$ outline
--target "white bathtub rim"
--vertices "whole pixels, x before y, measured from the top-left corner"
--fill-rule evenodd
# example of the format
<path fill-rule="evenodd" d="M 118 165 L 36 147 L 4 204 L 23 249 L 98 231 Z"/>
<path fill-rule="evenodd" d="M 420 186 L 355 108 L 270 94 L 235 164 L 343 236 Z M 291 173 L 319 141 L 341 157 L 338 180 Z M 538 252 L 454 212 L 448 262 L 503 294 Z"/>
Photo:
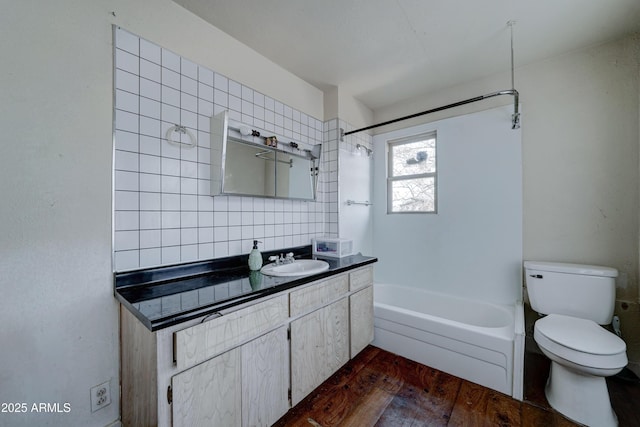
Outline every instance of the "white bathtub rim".
<path fill-rule="evenodd" d="M 438 323 L 446 324 L 465 329 L 469 329 L 489 335 L 511 339 L 514 333 L 518 332 L 514 326 L 517 315 L 517 301 L 512 305 L 499 304 L 473 300 L 457 296 L 406 286 L 374 283 L 374 307 L 377 306 L 386 310 L 402 313 L 408 316 L 415 315 L 420 318 L 431 320 Z M 481 326 L 445 317 L 438 316 L 387 303 L 376 298 L 376 289 L 380 289 L 380 287 L 387 287 L 401 291 L 405 289 L 411 292 L 423 293 L 427 295 L 433 295 L 440 296 L 446 299 L 461 300 L 468 304 L 486 307 L 491 310 L 495 310 L 506 316 L 507 322 L 500 326 Z"/>
<path fill-rule="evenodd" d="M 491 351 L 496 351 L 507 355 L 513 351 L 513 334 L 503 333 L 480 328 L 473 329 L 465 324 L 453 323 L 444 323 L 437 321 L 441 318 L 415 317 L 415 312 L 403 313 L 392 306 L 390 310 L 379 305 L 374 305 L 374 324 L 379 328 L 382 321 L 386 324 L 383 328 L 395 333 L 406 334 L 408 329 L 422 332 L 460 343 L 464 345 L 469 345 Z"/>
<path fill-rule="evenodd" d="M 511 304 L 503 303 L 481 299 L 474 299 L 454 294 L 412 286 L 402 285 L 380 282 L 374 282 L 374 289 L 377 287 L 387 287 L 399 289 L 405 289 L 416 292 L 423 292 L 440 296 L 445 298 L 456 299 L 491 306 L 509 311 L 512 306 L 520 301 L 516 300 Z"/>

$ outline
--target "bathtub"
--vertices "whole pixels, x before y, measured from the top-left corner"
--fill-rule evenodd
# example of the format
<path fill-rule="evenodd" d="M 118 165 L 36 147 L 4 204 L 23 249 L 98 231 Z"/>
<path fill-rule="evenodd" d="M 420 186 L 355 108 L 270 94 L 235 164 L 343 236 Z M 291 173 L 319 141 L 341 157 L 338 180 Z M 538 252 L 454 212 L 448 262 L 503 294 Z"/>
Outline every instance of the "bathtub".
<path fill-rule="evenodd" d="M 485 303 L 422 290 L 415 288 L 384 284 L 374 284 L 374 325 L 375 329 L 373 345 L 415 361 L 522 400 L 524 344 L 524 318 L 522 302 L 510 306 Z"/>

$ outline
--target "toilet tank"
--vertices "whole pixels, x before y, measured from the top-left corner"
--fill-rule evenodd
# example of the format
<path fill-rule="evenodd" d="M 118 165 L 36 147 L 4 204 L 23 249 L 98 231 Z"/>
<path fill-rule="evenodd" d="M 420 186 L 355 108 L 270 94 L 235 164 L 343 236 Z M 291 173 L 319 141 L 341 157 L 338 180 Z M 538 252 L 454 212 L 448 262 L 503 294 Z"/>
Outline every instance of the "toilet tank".
<path fill-rule="evenodd" d="M 615 303 L 615 278 L 619 274 L 615 268 L 587 265 L 546 262 L 525 261 L 525 280 L 527 291 L 532 309 L 542 314 L 560 314 L 592 320 L 601 325 L 609 324 L 612 319 Z"/>

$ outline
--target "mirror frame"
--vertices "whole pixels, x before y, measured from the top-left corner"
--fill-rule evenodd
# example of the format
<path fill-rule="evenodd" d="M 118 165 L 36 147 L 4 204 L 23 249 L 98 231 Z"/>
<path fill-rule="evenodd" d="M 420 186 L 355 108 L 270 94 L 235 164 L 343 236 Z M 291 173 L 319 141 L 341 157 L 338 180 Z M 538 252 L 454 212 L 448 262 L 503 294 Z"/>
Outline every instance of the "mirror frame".
<path fill-rule="evenodd" d="M 270 132 L 256 129 L 239 123 L 230 122 L 227 110 L 211 117 L 211 144 L 210 148 L 211 158 L 210 170 L 211 176 L 210 194 L 214 196 L 221 195 L 228 195 L 280 199 L 317 201 L 317 191 L 321 149 L 321 144 L 312 145 L 310 150 L 302 148 L 303 155 L 266 145 L 264 137 L 252 136 L 256 133 L 272 136 Z M 273 195 L 232 192 L 225 189 L 225 175 L 228 146 L 229 142 L 244 144 L 248 146 L 252 146 L 261 151 L 269 150 L 274 153 L 274 158 L 281 154 L 309 161 L 311 166 L 309 172 L 312 177 L 312 193 L 310 197 L 294 197 L 278 195 L 275 188 Z M 275 134 L 279 141 L 291 140 Z M 277 180 L 276 169 L 274 160 L 274 180 Z M 300 147 L 309 146 L 309 144 L 298 143 Z M 247 130 L 251 130 L 251 135 L 246 135 Z"/>

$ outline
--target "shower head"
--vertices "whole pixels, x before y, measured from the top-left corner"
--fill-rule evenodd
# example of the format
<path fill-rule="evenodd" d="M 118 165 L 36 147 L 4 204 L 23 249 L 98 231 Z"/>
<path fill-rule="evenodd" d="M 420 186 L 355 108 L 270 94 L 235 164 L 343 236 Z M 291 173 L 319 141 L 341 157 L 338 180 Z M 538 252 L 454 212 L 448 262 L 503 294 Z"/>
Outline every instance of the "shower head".
<path fill-rule="evenodd" d="M 357 144 L 356 147 L 357 150 L 364 149 L 362 150 L 366 150 L 366 153 L 368 157 L 371 156 L 373 150 L 361 144 Z"/>

